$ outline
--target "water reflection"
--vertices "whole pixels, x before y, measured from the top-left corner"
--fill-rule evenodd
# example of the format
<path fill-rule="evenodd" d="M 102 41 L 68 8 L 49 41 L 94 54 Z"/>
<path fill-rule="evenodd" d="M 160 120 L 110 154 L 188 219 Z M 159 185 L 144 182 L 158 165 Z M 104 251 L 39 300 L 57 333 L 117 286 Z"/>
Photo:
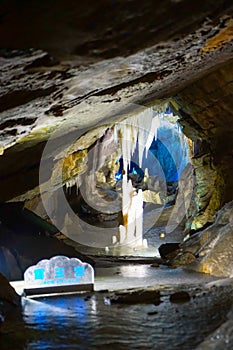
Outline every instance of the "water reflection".
<path fill-rule="evenodd" d="M 163 302 L 157 306 L 153 303 L 146 305 L 104 305 L 104 299 L 108 293 L 97 293 L 93 294 L 87 293 L 76 296 L 65 296 L 45 298 L 34 300 L 24 299 L 22 311 L 23 318 L 11 318 L 0 331 L 0 350 L 55 350 L 59 349 L 76 350 L 108 349 L 115 350 L 131 350 L 192 349 L 225 320 L 227 312 L 232 304 L 233 287 L 231 283 L 222 287 L 205 289 L 195 286 L 186 286 L 186 290 L 191 294 L 191 301 L 184 304 L 175 304 L 169 302 L 169 293 L 173 293 L 175 289 L 161 291 L 161 298 Z M 131 273 L 138 275 L 146 273 L 141 266 L 135 266 L 136 270 L 132 270 L 127 267 L 122 268 L 121 272 L 128 279 Z"/>
<path fill-rule="evenodd" d="M 87 304 L 89 311 L 92 309 L 91 305 L 93 305 L 94 312 L 95 314 L 95 303 L 88 303 L 88 296 L 84 297 L 84 296 L 79 297 L 75 296 L 65 296 L 61 297 L 57 296 L 58 297 L 42 298 L 37 300 L 25 299 L 23 307 L 24 316 L 24 320 L 28 327 L 38 332 L 39 339 L 30 342 L 27 349 L 47 349 L 56 348 L 59 343 L 59 348 L 66 349 L 70 349 L 72 336 L 77 343 L 77 349 L 85 349 L 84 343 L 88 337 L 88 329 L 84 326 L 88 323 L 87 316 Z"/>
<path fill-rule="evenodd" d="M 57 296 L 58 297 L 42 298 L 35 300 L 29 299 L 25 299 L 23 307 L 24 307 L 24 320 L 28 323 L 35 325 L 38 329 L 43 330 L 50 328 L 50 318 L 52 317 L 54 323 L 54 317 L 56 314 L 56 322 L 58 325 L 58 327 L 63 326 L 67 319 L 71 319 L 74 318 L 78 320 L 78 323 L 85 323 L 87 315 L 86 304 L 86 300 L 82 297 L 71 297 L 65 296 L 61 297 Z"/>
<path fill-rule="evenodd" d="M 124 277 L 134 277 L 132 278 L 138 277 L 136 278 L 143 277 L 147 277 L 149 274 L 149 270 L 147 265 L 127 265 L 125 266 L 121 266 L 120 268 L 120 272 L 123 278 Z"/>

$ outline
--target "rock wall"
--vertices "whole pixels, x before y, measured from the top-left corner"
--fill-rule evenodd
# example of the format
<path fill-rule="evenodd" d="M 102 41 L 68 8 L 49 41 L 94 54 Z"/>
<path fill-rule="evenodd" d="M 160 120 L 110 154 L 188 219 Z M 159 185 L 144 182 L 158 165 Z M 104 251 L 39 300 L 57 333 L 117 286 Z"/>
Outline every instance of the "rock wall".
<path fill-rule="evenodd" d="M 20 307 L 21 303 L 21 299 L 14 289 L 10 284 L 4 275 L 0 273 L 0 287 L 1 285 L 0 292 L 0 327 L 2 322 L 4 322 L 6 314 L 6 313 L 10 308 L 15 307 Z"/>
<path fill-rule="evenodd" d="M 197 233 L 180 246 L 184 253 L 192 253 L 197 259 L 194 263 L 190 265 L 190 268 L 195 270 L 195 271 L 207 273 L 220 277 L 233 277 L 233 243 L 232 239 L 233 227 L 233 202 L 228 202 L 217 214 L 215 222 L 208 228 L 201 232 Z"/>
<path fill-rule="evenodd" d="M 232 160 L 233 154 L 233 128 L 231 120 L 232 116 L 233 78 L 233 61 L 208 74 L 203 78 L 187 87 L 174 96 L 176 107 L 181 117 L 180 122 L 183 127 L 184 133 L 194 141 L 194 154 L 192 161 L 195 170 L 196 180 L 196 187 L 193 200 L 194 204 L 191 218 L 188 224 L 191 229 L 198 229 L 209 223 L 213 222 L 213 216 L 220 207 L 232 199 L 233 193 L 233 182 L 232 178 L 233 164 Z"/>

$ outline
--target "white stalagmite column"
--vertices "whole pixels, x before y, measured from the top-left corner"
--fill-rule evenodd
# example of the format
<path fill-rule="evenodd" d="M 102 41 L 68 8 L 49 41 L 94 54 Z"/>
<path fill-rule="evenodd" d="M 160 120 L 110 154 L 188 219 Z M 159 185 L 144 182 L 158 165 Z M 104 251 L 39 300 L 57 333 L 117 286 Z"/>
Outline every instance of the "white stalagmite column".
<path fill-rule="evenodd" d="M 118 124 L 116 124 L 114 132 L 116 142 L 120 140 L 122 149 L 123 165 L 122 194 L 122 205 L 123 225 L 119 225 L 119 237 L 114 237 L 114 243 L 122 245 L 127 245 L 134 247 L 146 246 L 146 242 L 143 238 L 143 197 L 141 188 L 137 191 L 133 186 L 131 180 L 128 180 L 128 171 L 133 153 L 138 145 L 139 168 L 142 166 L 143 154 L 146 150 L 146 156 L 154 137 L 157 138 L 157 129 L 159 126 L 159 117 L 154 115 L 153 110 L 148 108 L 135 116 L 127 119 Z"/>
<path fill-rule="evenodd" d="M 137 191 L 132 185 L 131 180 L 127 181 L 127 174 L 123 174 L 122 193 L 122 207 L 123 221 L 124 225 L 119 226 L 119 244 L 125 244 L 133 246 L 143 246 L 143 203 L 142 190 Z"/>

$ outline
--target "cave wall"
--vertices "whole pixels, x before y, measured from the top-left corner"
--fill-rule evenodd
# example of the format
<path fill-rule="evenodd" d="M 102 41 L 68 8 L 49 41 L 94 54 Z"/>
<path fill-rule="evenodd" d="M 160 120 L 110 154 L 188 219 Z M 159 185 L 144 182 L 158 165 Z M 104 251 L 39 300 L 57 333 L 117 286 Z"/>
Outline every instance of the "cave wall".
<path fill-rule="evenodd" d="M 196 180 L 196 185 L 193 197 L 193 204 L 189 224 L 192 229 L 198 229 L 208 223 L 213 222 L 213 217 L 217 210 L 224 204 L 232 200 L 233 194 L 233 179 L 232 175 L 233 167 L 233 126 L 232 121 L 233 113 L 232 109 L 233 87 L 233 60 L 210 73 L 201 79 L 182 90 L 174 96 L 176 107 L 180 117 L 180 122 L 183 127 L 184 133 L 194 141 L 194 154 L 192 161 L 195 170 Z"/>

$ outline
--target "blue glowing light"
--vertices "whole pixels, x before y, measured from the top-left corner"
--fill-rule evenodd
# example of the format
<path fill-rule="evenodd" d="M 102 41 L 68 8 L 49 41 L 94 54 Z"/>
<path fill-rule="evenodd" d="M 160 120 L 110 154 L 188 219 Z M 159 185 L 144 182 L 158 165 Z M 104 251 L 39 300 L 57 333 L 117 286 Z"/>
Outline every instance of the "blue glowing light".
<path fill-rule="evenodd" d="M 140 181 L 141 180 L 142 180 L 144 176 L 144 172 L 135 162 L 131 161 L 130 164 L 130 166 L 128 168 L 128 174 L 131 174 L 138 175 Z M 122 180 L 123 176 L 123 159 L 121 158 L 118 160 L 117 160 L 116 164 L 119 164 L 119 168 L 117 173 L 114 174 L 114 178 L 118 181 Z"/>
<path fill-rule="evenodd" d="M 85 268 L 84 266 L 77 266 L 75 267 L 74 268 L 75 275 L 76 277 L 80 277 L 84 276 L 84 272 Z"/>
<path fill-rule="evenodd" d="M 56 267 L 54 270 L 55 274 L 54 277 L 57 278 L 64 278 L 65 276 L 64 268 Z"/>
<path fill-rule="evenodd" d="M 44 272 L 45 272 L 43 268 L 38 269 L 34 270 L 34 276 L 35 280 L 45 279 L 44 278 Z"/>
<path fill-rule="evenodd" d="M 122 174 L 116 173 L 114 176 L 117 181 L 120 181 L 122 178 Z"/>

